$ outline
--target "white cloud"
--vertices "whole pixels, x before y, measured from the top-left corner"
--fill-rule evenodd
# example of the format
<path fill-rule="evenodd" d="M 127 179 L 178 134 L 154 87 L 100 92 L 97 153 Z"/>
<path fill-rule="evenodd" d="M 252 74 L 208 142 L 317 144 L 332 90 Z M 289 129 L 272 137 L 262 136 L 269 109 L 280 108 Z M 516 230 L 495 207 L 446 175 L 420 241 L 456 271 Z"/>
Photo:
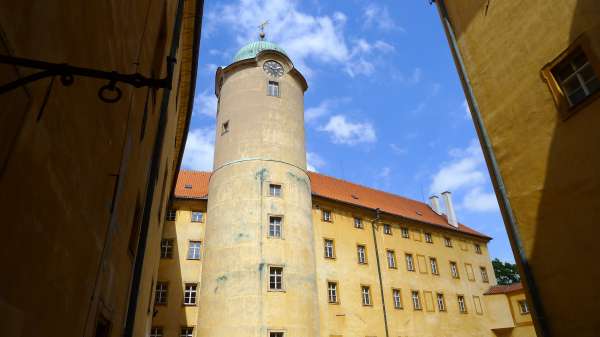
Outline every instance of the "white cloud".
<path fill-rule="evenodd" d="M 318 168 L 319 169 L 327 164 L 326 163 L 317 153 L 311 152 L 307 152 L 306 156 L 307 158 L 307 169 L 310 171 L 314 172 L 318 172 Z"/>
<path fill-rule="evenodd" d="M 438 172 L 433 176 L 430 188 L 430 193 L 439 193 L 448 190 L 452 191 L 464 188 L 476 186 L 485 182 L 485 175 L 482 169 L 483 157 L 479 145 L 476 141 L 472 141 L 470 145 L 465 149 L 454 149 L 450 150 L 449 154 L 454 157 L 453 161 L 444 164 Z"/>
<path fill-rule="evenodd" d="M 328 115 L 331 114 L 332 110 L 341 104 L 347 103 L 352 100 L 348 97 L 343 97 L 341 98 L 336 98 L 326 99 L 322 101 L 316 106 L 307 108 L 305 111 L 305 119 L 307 122 L 311 122 Z"/>
<path fill-rule="evenodd" d="M 421 68 L 418 67 L 413 69 L 412 73 L 408 76 L 398 71 L 392 74 L 392 78 L 399 81 L 400 82 L 405 85 L 415 85 L 421 82 L 422 78 L 422 72 Z M 434 90 L 435 92 L 435 87 Z"/>
<path fill-rule="evenodd" d="M 485 212 L 498 210 L 499 207 L 497 201 L 495 194 L 491 193 L 483 192 L 481 187 L 475 187 L 468 192 L 465 196 L 462 203 L 461 207 L 469 211 L 474 212 Z"/>
<path fill-rule="evenodd" d="M 184 168 L 203 171 L 209 171 L 213 168 L 214 142 L 214 137 L 215 131 L 211 128 L 199 128 L 191 130 L 188 134 L 182 164 Z"/>
<path fill-rule="evenodd" d="M 397 155 L 403 155 L 408 153 L 408 149 L 399 145 L 395 144 L 391 143 L 393 144 L 389 144 L 390 148 L 391 148 L 393 153 Z"/>
<path fill-rule="evenodd" d="M 194 115 L 198 113 L 210 117 L 215 117 L 217 108 L 217 100 L 216 96 L 207 89 L 195 96 L 194 100 L 193 113 Z"/>
<path fill-rule="evenodd" d="M 360 143 L 371 143 L 376 141 L 376 133 L 371 123 L 367 122 L 359 123 L 361 122 L 355 122 L 357 123 L 347 121 L 345 115 L 336 115 L 331 117 L 326 125 L 320 127 L 318 130 L 321 131 L 329 132 L 332 142 L 339 144 L 354 145 Z"/>
<path fill-rule="evenodd" d="M 385 31 L 396 30 L 404 31 L 404 29 L 397 24 L 392 18 L 389 13 L 387 7 L 383 6 L 379 6 L 372 3 L 363 9 L 364 27 L 369 28 L 374 27 Z"/>

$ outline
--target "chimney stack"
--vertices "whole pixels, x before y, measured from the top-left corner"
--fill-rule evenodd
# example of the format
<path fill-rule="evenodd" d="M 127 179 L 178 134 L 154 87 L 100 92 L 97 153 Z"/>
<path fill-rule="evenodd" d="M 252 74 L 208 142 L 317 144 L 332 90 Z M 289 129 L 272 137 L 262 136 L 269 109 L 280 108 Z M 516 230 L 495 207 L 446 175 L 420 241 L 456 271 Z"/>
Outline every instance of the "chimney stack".
<path fill-rule="evenodd" d="M 451 197 L 451 192 L 447 191 L 441 193 L 444 199 L 446 211 L 447 219 L 448 223 L 452 226 L 456 228 L 458 228 L 458 224 Z"/>
<path fill-rule="evenodd" d="M 442 214 L 439 202 L 439 198 L 437 195 L 433 195 L 429 197 L 431 207 L 434 212 L 440 215 Z"/>

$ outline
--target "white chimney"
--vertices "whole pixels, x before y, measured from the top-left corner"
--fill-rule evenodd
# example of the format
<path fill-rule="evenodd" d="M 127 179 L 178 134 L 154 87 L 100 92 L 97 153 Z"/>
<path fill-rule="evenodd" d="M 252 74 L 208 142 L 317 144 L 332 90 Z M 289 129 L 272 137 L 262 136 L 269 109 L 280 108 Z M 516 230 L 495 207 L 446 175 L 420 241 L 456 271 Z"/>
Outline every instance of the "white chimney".
<path fill-rule="evenodd" d="M 441 193 L 444 199 L 448 223 L 454 227 L 458 228 L 458 224 L 451 197 L 451 192 L 447 191 Z"/>
<path fill-rule="evenodd" d="M 433 195 L 429 197 L 431 207 L 434 212 L 440 215 L 442 214 L 439 202 L 439 198 L 437 195 Z"/>

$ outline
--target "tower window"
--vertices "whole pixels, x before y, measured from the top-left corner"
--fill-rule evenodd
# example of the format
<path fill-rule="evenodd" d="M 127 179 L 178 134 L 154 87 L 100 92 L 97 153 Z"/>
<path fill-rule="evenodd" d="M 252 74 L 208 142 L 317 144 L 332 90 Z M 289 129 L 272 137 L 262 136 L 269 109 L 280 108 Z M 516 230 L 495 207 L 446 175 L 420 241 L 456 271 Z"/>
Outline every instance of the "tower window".
<path fill-rule="evenodd" d="M 279 83 L 276 81 L 268 81 L 267 92 L 268 96 L 273 96 L 278 97 L 280 96 Z"/>
<path fill-rule="evenodd" d="M 335 258 L 334 241 L 330 239 L 325 239 L 324 242 L 324 254 L 325 258 L 331 258 L 331 259 Z"/>
<path fill-rule="evenodd" d="M 281 267 L 276 267 L 272 266 L 270 267 L 269 268 L 269 289 L 272 290 L 282 290 L 283 288 L 282 279 L 283 281 L 283 268 Z"/>
<path fill-rule="evenodd" d="M 187 259 L 194 260 L 199 260 L 201 256 L 201 242 L 199 241 L 190 241 L 189 243 Z"/>
<path fill-rule="evenodd" d="M 337 283 L 338 282 L 328 282 L 328 290 L 327 288 L 328 294 L 328 302 L 331 303 L 338 303 Z"/>
<path fill-rule="evenodd" d="M 222 126 L 221 134 L 225 134 L 225 133 L 229 132 L 230 124 L 229 126 L 229 121 L 227 121 L 223 123 Z"/>
<path fill-rule="evenodd" d="M 362 303 L 364 306 L 368 306 L 372 305 L 371 298 L 370 287 L 368 286 L 361 286 L 362 298 Z"/>
<path fill-rule="evenodd" d="M 196 304 L 196 300 L 197 284 L 195 283 L 187 283 L 185 284 L 184 297 L 184 305 L 194 305 Z"/>
<path fill-rule="evenodd" d="M 282 193 L 282 186 L 279 184 L 270 184 L 269 187 L 269 195 L 275 197 L 281 197 Z"/>
<path fill-rule="evenodd" d="M 170 259 L 172 258 L 173 248 L 173 239 L 162 239 L 161 242 L 161 258 L 166 259 Z"/>
<path fill-rule="evenodd" d="M 167 304 L 168 292 L 168 284 L 165 282 L 158 282 L 156 283 L 155 292 L 155 304 L 158 305 L 165 305 Z"/>
<path fill-rule="evenodd" d="M 278 216 L 272 216 L 270 217 L 269 218 L 269 236 L 272 237 L 279 238 L 281 237 L 282 227 L 282 217 Z"/>

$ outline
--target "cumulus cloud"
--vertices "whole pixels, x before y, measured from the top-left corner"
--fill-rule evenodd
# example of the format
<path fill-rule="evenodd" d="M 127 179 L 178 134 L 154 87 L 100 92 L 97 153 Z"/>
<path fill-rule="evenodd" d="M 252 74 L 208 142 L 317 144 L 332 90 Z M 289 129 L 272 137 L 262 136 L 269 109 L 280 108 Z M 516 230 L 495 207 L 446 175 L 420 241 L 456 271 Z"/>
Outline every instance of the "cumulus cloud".
<path fill-rule="evenodd" d="M 422 79 L 422 72 L 421 68 L 417 67 L 412 70 L 412 72 L 408 75 L 398 71 L 392 74 L 392 78 L 396 80 L 405 85 L 410 86 L 415 85 L 420 83 Z M 437 94 L 437 90 L 435 88 L 434 88 L 435 94 Z"/>
<path fill-rule="evenodd" d="M 322 167 L 326 165 L 326 164 L 325 160 L 316 153 L 314 152 L 307 152 L 306 156 L 307 158 L 307 168 L 309 171 L 316 172 Z"/>
<path fill-rule="evenodd" d="M 472 189 L 466 194 L 464 198 L 461 207 L 474 212 L 485 212 L 497 210 L 499 208 L 497 200 L 495 194 L 493 193 L 484 192 L 479 186 Z"/>
<path fill-rule="evenodd" d="M 208 171 L 212 170 L 213 166 L 214 142 L 214 130 L 211 128 L 200 128 L 192 130 L 188 133 L 187 140 L 183 157 L 182 164 L 184 168 L 189 169 L 203 171 Z"/>
<path fill-rule="evenodd" d="M 363 9 L 364 28 L 370 28 L 374 27 L 385 31 L 396 30 L 404 31 L 404 29 L 395 22 L 390 15 L 387 7 L 371 3 Z"/>
<path fill-rule="evenodd" d="M 199 114 L 214 118 L 216 114 L 217 106 L 217 100 L 216 96 L 207 89 L 196 95 L 194 99 L 193 113 L 194 115 Z"/>
<path fill-rule="evenodd" d="M 321 131 L 328 132 L 333 143 L 339 144 L 354 145 L 360 143 L 371 143 L 376 141 L 376 133 L 374 128 L 370 122 L 349 122 L 344 115 L 336 115 L 331 117 L 326 125 L 322 126 L 317 130 Z"/>

